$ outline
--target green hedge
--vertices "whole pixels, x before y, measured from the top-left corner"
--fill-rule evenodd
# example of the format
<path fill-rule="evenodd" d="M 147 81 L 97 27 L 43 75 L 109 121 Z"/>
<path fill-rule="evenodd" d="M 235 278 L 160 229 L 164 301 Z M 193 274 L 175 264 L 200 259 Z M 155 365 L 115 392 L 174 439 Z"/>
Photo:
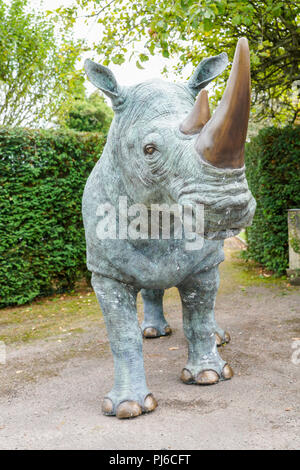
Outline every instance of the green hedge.
<path fill-rule="evenodd" d="M 14 129 L 0 128 L 0 181 L 1 185 L 0 202 L 0 307 L 28 302 L 38 296 L 45 295 L 55 291 L 62 291 L 72 288 L 76 280 L 86 273 L 85 260 L 85 241 L 81 215 L 81 201 L 83 189 L 87 178 L 103 148 L 104 140 L 101 134 L 70 131 Z"/>
<path fill-rule="evenodd" d="M 264 267 L 280 275 L 285 273 L 288 263 L 288 240 L 287 209 L 300 208 L 300 126 L 290 126 L 281 129 L 272 127 L 263 129 L 246 147 L 246 159 L 247 177 L 250 189 L 257 201 L 257 209 L 252 226 L 246 229 L 248 247 L 246 257 L 256 260 Z"/>

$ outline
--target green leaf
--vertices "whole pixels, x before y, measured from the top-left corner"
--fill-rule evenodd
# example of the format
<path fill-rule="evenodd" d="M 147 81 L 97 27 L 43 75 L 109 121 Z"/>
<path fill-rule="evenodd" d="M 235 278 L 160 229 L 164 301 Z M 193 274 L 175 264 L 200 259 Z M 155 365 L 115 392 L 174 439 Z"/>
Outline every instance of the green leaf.
<path fill-rule="evenodd" d="M 149 56 L 145 54 L 141 53 L 139 56 L 140 61 L 143 62 L 147 61 L 149 60 Z"/>
<path fill-rule="evenodd" d="M 142 69 L 140 70 L 144 70 L 144 68 L 137 59 L 136 64 L 137 68 Z"/>

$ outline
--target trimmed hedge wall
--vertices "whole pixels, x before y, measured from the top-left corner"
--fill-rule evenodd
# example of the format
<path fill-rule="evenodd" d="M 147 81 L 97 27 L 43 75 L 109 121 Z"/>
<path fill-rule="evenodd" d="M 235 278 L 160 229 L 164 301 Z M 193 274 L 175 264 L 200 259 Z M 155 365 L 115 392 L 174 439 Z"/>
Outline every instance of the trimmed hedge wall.
<path fill-rule="evenodd" d="M 245 256 L 255 260 L 263 266 L 279 275 L 284 274 L 288 266 L 288 238 L 287 209 L 300 208 L 300 126 L 290 126 L 281 129 L 273 127 L 262 129 L 258 135 L 246 147 L 246 170 L 249 186 L 257 202 L 256 212 L 252 226 L 246 229 L 248 247 Z"/>
<path fill-rule="evenodd" d="M 72 288 L 76 280 L 86 274 L 85 257 L 85 241 L 81 213 L 81 199 L 86 180 L 102 151 L 104 139 L 101 134 L 70 131 L 14 129 L 0 128 L 0 181 L 1 185 L 0 200 L 0 307 L 28 302 L 38 296 L 45 295 L 55 291 L 62 291 Z"/>
<path fill-rule="evenodd" d="M 81 197 L 86 180 L 102 151 L 105 142 L 101 134 L 70 131 L 14 129 L 0 128 L 0 307 L 25 303 L 39 296 L 72 288 L 76 280 L 87 274 L 85 263 L 85 241 L 81 215 Z M 281 129 L 265 128 L 246 147 L 247 178 L 252 192 L 258 203 L 253 225 L 247 229 L 248 248 L 246 256 L 257 261 L 267 268 L 279 274 L 283 274 L 288 266 L 287 208 L 300 208 L 300 126 Z"/>

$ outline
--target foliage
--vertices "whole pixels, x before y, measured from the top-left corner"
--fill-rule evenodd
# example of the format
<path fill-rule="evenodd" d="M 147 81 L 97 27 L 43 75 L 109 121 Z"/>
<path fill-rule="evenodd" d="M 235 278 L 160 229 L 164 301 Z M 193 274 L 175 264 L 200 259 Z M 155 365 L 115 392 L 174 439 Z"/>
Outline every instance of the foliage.
<path fill-rule="evenodd" d="M 79 96 L 74 100 L 72 102 L 68 108 L 61 122 L 62 125 L 70 129 L 73 129 L 78 131 L 95 132 L 101 132 L 105 135 L 107 135 L 113 116 L 113 111 L 106 103 L 104 99 L 97 90 L 88 97 L 84 96 Z"/>
<path fill-rule="evenodd" d="M 287 209 L 300 208 L 300 126 L 289 126 L 282 129 L 272 127 L 263 129 L 246 147 L 246 158 L 247 178 L 252 192 L 257 201 L 257 209 L 252 226 L 247 229 L 248 250 L 246 256 L 257 261 L 268 269 L 280 274 L 284 273 L 288 265 L 288 240 Z"/>
<path fill-rule="evenodd" d="M 80 133 L 73 131 L 36 130 L 0 128 L 0 172 L 1 176 L 0 213 L 0 306 L 22 304 L 41 295 L 72 288 L 74 282 L 86 272 L 85 261 L 85 241 L 81 213 L 81 199 L 85 182 L 100 154 L 104 143 L 103 135 L 94 133 Z"/>
<path fill-rule="evenodd" d="M 61 106 L 72 93 L 74 80 L 79 74 L 75 69 L 76 62 L 82 49 L 82 41 L 73 41 L 69 31 L 53 21 L 50 23 L 46 16 L 40 13 L 29 12 L 29 6 L 27 0 L 12 0 L 8 2 L 4 0 L 0 0 L 0 125 L 9 126 L 29 125 L 38 126 L 41 120 L 47 121 L 57 114 Z"/>
<path fill-rule="evenodd" d="M 132 3 L 127 0 L 75 0 L 77 7 L 67 9 L 59 8 L 59 14 L 74 19 L 80 6 L 86 14 L 87 21 L 97 21 L 104 27 L 100 43 L 96 44 L 98 52 L 105 57 L 104 64 L 114 63 L 122 64 L 134 44 L 142 43 L 144 47 L 142 51 L 137 49 L 131 53 L 135 58 L 137 67 L 142 68 L 145 61 L 158 52 L 167 58 L 172 56 L 179 57 L 178 70 L 191 62 L 195 67 L 202 58 L 225 51 L 232 60 L 237 39 L 242 36 L 246 36 L 250 42 L 253 92 L 253 101 L 256 105 L 256 118 L 266 117 L 294 121 L 299 110 L 297 95 L 297 89 L 291 91 L 300 78 L 299 67 L 300 52 L 299 43 L 299 29 L 300 3 L 289 0 L 283 2 L 276 0 L 204 0 L 200 2 L 196 0 L 140 0 Z M 91 14 L 87 14 L 90 7 Z"/>

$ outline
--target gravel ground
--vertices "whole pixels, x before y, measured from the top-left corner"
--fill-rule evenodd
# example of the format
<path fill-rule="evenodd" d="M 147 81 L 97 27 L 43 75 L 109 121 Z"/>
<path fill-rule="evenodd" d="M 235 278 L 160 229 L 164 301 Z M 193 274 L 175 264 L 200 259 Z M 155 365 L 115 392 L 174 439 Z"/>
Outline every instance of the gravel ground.
<path fill-rule="evenodd" d="M 240 286 L 230 278 L 230 259 L 221 271 L 226 285 L 218 294 L 216 312 L 219 323 L 230 331 L 232 342 L 220 350 L 221 355 L 234 368 L 235 374 L 233 380 L 208 387 L 182 384 L 179 379 L 181 369 L 185 364 L 187 347 L 182 328 L 181 310 L 177 289 L 171 289 L 166 295 L 165 310 L 173 331 L 172 337 L 144 341 L 145 364 L 149 388 L 159 402 L 159 406 L 153 413 L 130 420 L 119 420 L 101 415 L 101 400 L 113 383 L 113 363 L 103 322 L 99 315 L 99 325 L 87 326 L 82 334 L 57 336 L 24 344 L 18 343 L 7 346 L 7 364 L 0 366 L 0 449 L 139 449 L 298 449 L 300 445 L 299 394 L 300 358 L 296 348 L 300 337 L 300 287 L 285 291 L 281 284 Z M 227 242 L 227 256 L 237 247 L 235 242 Z"/>

